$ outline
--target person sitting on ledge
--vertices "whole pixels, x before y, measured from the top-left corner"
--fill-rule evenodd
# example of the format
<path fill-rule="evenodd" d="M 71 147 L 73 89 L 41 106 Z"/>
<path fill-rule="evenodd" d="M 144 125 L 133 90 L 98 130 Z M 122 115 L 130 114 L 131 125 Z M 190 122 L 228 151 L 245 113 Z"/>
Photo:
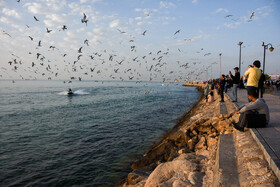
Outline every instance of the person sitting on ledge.
<path fill-rule="evenodd" d="M 240 114 L 238 123 L 233 123 L 235 129 L 239 130 L 240 131 L 244 131 L 244 127 L 251 128 L 261 128 L 266 126 L 269 122 L 270 118 L 269 113 L 269 109 L 264 99 L 258 97 L 257 93 L 254 91 L 249 91 L 248 93 L 248 97 L 252 102 L 249 103 L 238 109 L 236 113 Z"/>
<path fill-rule="evenodd" d="M 210 103 L 214 102 L 214 96 L 213 91 L 211 91 L 208 97 L 208 102 Z"/>

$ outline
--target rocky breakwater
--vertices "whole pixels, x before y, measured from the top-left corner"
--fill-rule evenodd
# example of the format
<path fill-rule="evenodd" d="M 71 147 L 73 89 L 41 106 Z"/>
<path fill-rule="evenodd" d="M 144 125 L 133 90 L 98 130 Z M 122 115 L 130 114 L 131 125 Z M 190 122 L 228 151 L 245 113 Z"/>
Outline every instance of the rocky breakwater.
<path fill-rule="evenodd" d="M 160 186 L 209 186 L 213 183 L 214 173 L 215 157 L 217 148 L 218 136 L 222 134 L 233 133 L 232 121 L 236 121 L 236 116 L 228 115 L 220 115 L 219 106 L 219 102 L 216 95 L 215 102 L 207 104 L 202 99 L 194 106 L 192 110 L 185 115 L 172 130 L 166 133 L 159 142 L 158 142 L 151 148 L 138 160 L 132 164 L 132 172 L 128 174 L 127 179 L 119 186 L 145 186 L 149 187 Z"/>

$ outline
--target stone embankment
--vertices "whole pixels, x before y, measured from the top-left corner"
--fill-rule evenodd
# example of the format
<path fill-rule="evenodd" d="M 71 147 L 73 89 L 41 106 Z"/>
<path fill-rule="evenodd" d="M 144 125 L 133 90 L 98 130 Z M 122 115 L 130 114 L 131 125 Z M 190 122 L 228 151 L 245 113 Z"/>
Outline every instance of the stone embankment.
<path fill-rule="evenodd" d="M 216 93 L 214 103 L 207 103 L 201 98 L 189 113 L 185 115 L 173 129 L 165 134 L 160 141 L 151 148 L 138 160 L 132 164 L 132 172 L 128 174 L 126 179 L 120 186 L 150 187 L 159 186 L 172 186 L 176 187 L 185 186 L 220 186 L 220 177 L 217 178 L 215 175 L 220 175 L 221 171 L 218 167 L 219 174 L 217 174 L 217 159 L 216 159 L 219 137 L 224 134 L 230 134 L 234 133 L 236 148 L 238 167 L 242 169 L 238 171 L 241 179 L 240 186 L 250 186 L 253 184 L 278 184 L 275 177 L 271 171 L 267 168 L 259 174 L 257 170 L 267 167 L 261 163 L 257 163 L 259 156 L 253 156 L 253 150 L 248 148 L 244 150 L 237 149 L 243 146 L 248 146 L 249 141 L 245 140 L 248 135 L 237 132 L 233 127 L 232 123 L 238 121 L 238 115 L 234 113 L 224 115 L 220 113 L 220 102 Z M 250 182 L 246 181 L 246 176 L 256 182 Z M 263 173 L 264 177 L 254 178 L 255 176 Z"/>

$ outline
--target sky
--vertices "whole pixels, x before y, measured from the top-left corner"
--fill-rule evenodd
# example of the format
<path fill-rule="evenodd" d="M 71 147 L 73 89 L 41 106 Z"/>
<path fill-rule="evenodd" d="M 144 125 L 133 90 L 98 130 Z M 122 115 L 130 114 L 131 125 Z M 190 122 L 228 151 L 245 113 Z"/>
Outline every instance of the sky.
<path fill-rule="evenodd" d="M 258 59 L 263 65 L 264 48 L 261 43 L 270 44 L 274 47 L 274 52 L 266 51 L 265 74 L 280 74 L 280 0 L 274 0 L 184 0 L 171 0 L 167 1 L 149 0 L 30 0 L 0 0 L 0 79 L 37 79 L 68 80 L 72 79 L 91 80 L 132 80 L 136 81 L 147 80 L 171 81 L 176 80 L 203 80 L 219 77 L 219 64 L 221 59 L 221 73 L 226 74 L 234 68 L 239 66 L 239 41 L 243 42 L 241 50 L 241 74 L 243 74 L 249 65 Z M 85 13 L 87 22 L 82 22 Z M 62 29 L 64 24 L 67 29 Z"/>

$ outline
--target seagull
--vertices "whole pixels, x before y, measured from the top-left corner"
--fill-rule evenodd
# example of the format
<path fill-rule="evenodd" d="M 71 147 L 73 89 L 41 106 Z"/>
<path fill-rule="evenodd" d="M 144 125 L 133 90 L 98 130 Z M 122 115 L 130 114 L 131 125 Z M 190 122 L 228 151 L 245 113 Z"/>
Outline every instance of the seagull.
<path fill-rule="evenodd" d="M 84 45 L 85 43 L 88 47 L 89 46 L 87 38 L 85 41 L 84 39 Z"/>
<path fill-rule="evenodd" d="M 232 16 L 234 15 L 226 15 L 225 18 L 227 18 Z"/>
<path fill-rule="evenodd" d="M 250 18 L 251 20 L 252 18 L 253 17 L 255 12 L 252 12 Z"/>
<path fill-rule="evenodd" d="M 89 21 L 85 18 L 87 17 L 85 13 L 83 13 L 84 16 L 82 20 L 81 21 L 82 23 L 86 23 L 86 27 L 87 25 L 87 21 Z"/>
<path fill-rule="evenodd" d="M 8 36 L 11 37 L 11 35 L 4 31 L 3 30 L 3 34 Z"/>
<path fill-rule="evenodd" d="M 144 37 L 147 31 L 146 29 L 142 34 Z"/>
<path fill-rule="evenodd" d="M 46 27 L 47 33 L 49 33 L 53 30 L 50 30 L 47 28 Z"/>
<path fill-rule="evenodd" d="M 127 33 L 125 31 L 121 31 L 120 29 L 116 29 L 122 34 Z"/>
<path fill-rule="evenodd" d="M 179 33 L 180 31 L 181 30 L 177 30 L 174 34 L 175 35 Z"/>
<path fill-rule="evenodd" d="M 25 24 L 27 28 L 30 28 L 30 26 L 26 24 Z"/>
<path fill-rule="evenodd" d="M 55 48 L 55 46 L 51 46 L 48 48 L 51 48 L 53 51 Z"/>
<path fill-rule="evenodd" d="M 38 43 L 38 47 L 41 47 L 41 39 Z"/>
<path fill-rule="evenodd" d="M 39 53 L 37 53 L 37 60 L 41 54 Z"/>
<path fill-rule="evenodd" d="M 32 67 L 36 66 L 35 65 L 34 61 L 33 63 L 32 61 Z"/>
<path fill-rule="evenodd" d="M 29 37 L 31 40 L 32 42 L 33 40 L 33 39 L 30 35 Z"/>
<path fill-rule="evenodd" d="M 81 59 L 79 58 L 83 55 L 79 55 L 78 58 L 79 61 Z"/>
<path fill-rule="evenodd" d="M 35 21 L 39 21 L 35 16 L 34 17 Z"/>
<path fill-rule="evenodd" d="M 80 47 L 78 51 L 78 53 L 82 53 L 82 47 Z"/>
<path fill-rule="evenodd" d="M 66 25 L 65 25 L 63 25 L 62 29 L 63 31 L 68 28 L 67 27 Z"/>

